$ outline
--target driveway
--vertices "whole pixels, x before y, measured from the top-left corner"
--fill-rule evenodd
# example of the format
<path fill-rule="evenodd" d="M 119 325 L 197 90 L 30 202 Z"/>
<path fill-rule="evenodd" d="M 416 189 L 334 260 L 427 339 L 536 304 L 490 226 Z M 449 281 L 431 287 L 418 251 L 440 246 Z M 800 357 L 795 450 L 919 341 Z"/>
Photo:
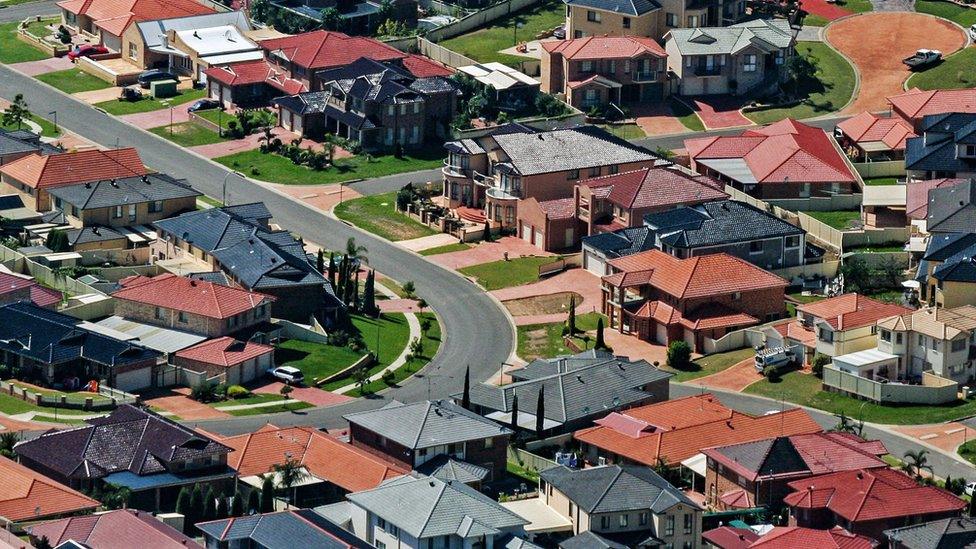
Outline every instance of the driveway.
<path fill-rule="evenodd" d="M 810 14 L 816 15 L 828 20 L 832 21 L 851 14 L 851 12 L 835 4 L 829 3 L 824 0 L 803 0 L 800 6 L 803 10 Z"/>
<path fill-rule="evenodd" d="M 185 122 L 189 120 L 189 115 L 186 109 L 188 105 L 177 105 L 171 109 L 167 108 L 146 112 L 125 115 L 118 117 L 127 122 L 140 128 L 147 129 L 168 125 L 172 122 L 174 124 Z"/>
<path fill-rule="evenodd" d="M 915 12 L 915 4 L 914 0 L 871 0 L 874 12 L 896 11 L 911 12 Z"/>
<path fill-rule="evenodd" d="M 48 73 L 71 69 L 75 65 L 65 56 L 63 57 L 56 57 L 33 61 L 29 61 L 10 65 L 12 68 L 30 76 L 35 76 Z"/>
<path fill-rule="evenodd" d="M 293 387 L 293 391 L 289 394 L 289 398 L 304 401 L 316 407 L 326 407 L 344 403 L 353 400 L 351 397 L 344 396 L 313 387 Z M 281 382 L 272 382 L 252 390 L 252 392 L 259 394 L 280 394 L 280 390 L 283 385 Z"/>
<path fill-rule="evenodd" d="M 212 407 L 189 398 L 190 388 L 178 388 L 171 391 L 163 391 L 144 398 L 144 402 L 148 405 L 173 414 L 185 421 L 206 420 L 227 418 L 231 416 Z"/>
<path fill-rule="evenodd" d="M 903 92 L 903 83 L 912 74 L 900 61 L 920 48 L 938 49 L 947 55 L 966 45 L 966 38 L 962 30 L 951 22 L 923 14 L 899 12 L 864 13 L 863 14 L 834 22 L 826 30 L 826 41 L 851 60 L 860 76 L 860 83 L 856 99 L 843 112 L 851 114 L 867 111 L 880 111 L 888 108 L 886 97 Z"/>
<path fill-rule="evenodd" d="M 707 129 L 716 129 L 740 127 L 753 125 L 752 121 L 745 117 L 739 110 L 745 105 L 745 99 L 727 95 L 709 95 L 692 97 L 687 100 Z"/>
<path fill-rule="evenodd" d="M 755 363 L 755 359 L 750 357 L 720 372 L 688 381 L 689 384 L 702 385 L 708 388 L 722 389 L 731 391 L 740 392 L 748 386 L 762 379 L 762 376 L 756 372 Z"/>
<path fill-rule="evenodd" d="M 631 107 L 631 114 L 635 117 L 637 125 L 649 136 L 685 133 L 689 131 L 673 113 L 667 103 L 663 102 L 657 104 L 647 105 L 635 105 Z"/>
<path fill-rule="evenodd" d="M 455 270 L 474 265 L 503 260 L 507 251 L 509 259 L 525 256 L 547 256 L 556 255 L 544 251 L 525 241 L 515 237 L 505 237 L 491 242 L 482 242 L 466 250 L 430 256 L 427 258 L 434 263 Z"/>
<path fill-rule="evenodd" d="M 582 314 L 600 311 L 602 295 L 600 278 L 582 268 L 574 268 L 531 284 L 500 289 L 490 293 L 503 302 L 531 297 L 550 295 L 571 291 L 579 294 L 583 297 L 582 301 L 576 304 L 577 314 Z M 516 325 L 526 325 L 559 322 L 565 321 L 568 317 L 568 310 L 563 312 L 514 316 Z"/>
<path fill-rule="evenodd" d="M 288 185 L 268 183 L 262 183 L 262 185 L 297 199 L 323 212 L 330 212 L 340 201 L 348 201 L 362 196 L 359 192 L 344 185 L 341 188 L 338 184 L 315 185 Z"/>

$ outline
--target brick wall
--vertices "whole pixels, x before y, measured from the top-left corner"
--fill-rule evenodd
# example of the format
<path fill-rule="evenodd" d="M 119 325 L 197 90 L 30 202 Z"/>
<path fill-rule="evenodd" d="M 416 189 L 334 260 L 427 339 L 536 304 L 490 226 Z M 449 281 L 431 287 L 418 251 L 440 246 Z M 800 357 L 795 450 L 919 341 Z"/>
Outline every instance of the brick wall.
<path fill-rule="evenodd" d="M 507 449 L 510 437 L 507 435 L 501 435 L 492 438 L 492 443 L 490 448 L 486 448 L 485 439 L 479 439 L 466 442 L 465 447 L 465 451 L 466 461 L 470 463 L 491 468 L 492 480 L 496 480 L 504 478 L 507 461 Z"/>
<path fill-rule="evenodd" d="M 399 444 L 384 438 L 374 432 L 352 423 L 351 422 L 349 434 L 350 438 L 350 443 L 356 446 L 386 457 L 407 468 L 412 470 L 414 460 L 413 451 Z"/>

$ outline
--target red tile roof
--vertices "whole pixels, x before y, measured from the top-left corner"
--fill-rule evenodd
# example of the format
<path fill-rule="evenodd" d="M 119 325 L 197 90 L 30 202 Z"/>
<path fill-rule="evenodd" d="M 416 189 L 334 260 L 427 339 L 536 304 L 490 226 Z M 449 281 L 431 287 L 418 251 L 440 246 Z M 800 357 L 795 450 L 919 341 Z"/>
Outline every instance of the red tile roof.
<path fill-rule="evenodd" d="M 4 165 L 0 169 L 0 173 L 34 188 L 47 188 L 75 183 L 143 175 L 150 172 L 143 164 L 135 148 L 123 148 L 112 150 L 87 150 L 54 155 L 29 155 Z"/>
<path fill-rule="evenodd" d="M 888 97 L 887 99 L 894 109 L 900 111 L 910 118 L 919 118 L 932 114 L 941 114 L 951 112 L 976 113 L 976 89 L 969 88 L 957 89 L 922 90 L 915 88 L 904 93 Z"/>
<path fill-rule="evenodd" d="M 274 301 L 273 297 L 263 294 L 204 281 L 186 278 L 167 273 L 155 277 L 133 276 L 120 281 L 122 288 L 111 295 L 116 298 L 218 319 L 225 319 Z"/>
<path fill-rule="evenodd" d="M 727 526 L 722 526 L 705 532 L 701 535 L 704 539 L 715 547 L 721 549 L 744 549 L 748 548 L 750 544 L 759 538 L 759 535 L 747 528 L 735 528 Z"/>
<path fill-rule="evenodd" d="M 202 342 L 176 353 L 177 357 L 204 363 L 225 367 L 238 365 L 263 355 L 273 353 L 274 347 L 249 341 L 242 342 L 227 336 Z"/>
<path fill-rule="evenodd" d="M 5 457 L 0 456 L 0 476 L 3 480 L 3 490 L 0 490 L 0 517 L 13 522 L 84 512 L 92 510 L 99 506 L 99 502 L 84 495 Z"/>
<path fill-rule="evenodd" d="M 31 301 L 36 305 L 40 307 L 47 307 L 59 303 L 63 297 L 62 293 L 56 290 L 44 287 L 39 284 L 31 278 L 8 273 L 0 272 L 0 295 L 7 294 L 27 289 Z"/>
<path fill-rule="evenodd" d="M 911 125 L 900 118 L 883 118 L 869 112 L 864 112 L 842 122 L 837 125 L 849 138 L 858 143 L 877 142 L 883 142 L 890 150 L 905 150 L 906 138 L 917 137 Z"/>
<path fill-rule="evenodd" d="M 545 213 L 547 218 L 552 219 L 569 219 L 575 217 L 576 213 L 575 197 L 563 198 L 538 202 L 540 209 Z"/>
<path fill-rule="evenodd" d="M 448 67 L 421 55 L 413 54 L 408 54 L 402 61 L 405 68 L 414 76 L 418 78 L 441 76 L 445 77 L 453 75 L 455 71 Z"/>
<path fill-rule="evenodd" d="M 927 209 L 929 201 L 929 191 L 935 188 L 953 187 L 968 181 L 968 179 L 952 178 L 944 178 L 919 181 L 915 180 L 907 182 L 906 213 L 909 218 L 917 220 L 923 220 L 927 219 Z"/>
<path fill-rule="evenodd" d="M 666 57 L 666 51 L 653 39 L 635 36 L 621 36 L 617 37 L 601 36 L 589 36 L 589 37 L 559 41 L 545 41 L 540 44 L 548 53 L 561 53 L 566 59 L 581 60 L 608 59 L 629 59 L 648 53 L 657 57 Z"/>
<path fill-rule="evenodd" d="M 745 163 L 758 183 L 856 182 L 843 156 L 835 147 L 831 138 L 822 129 L 806 125 L 791 119 L 786 119 L 766 127 L 745 131 L 739 136 L 723 136 L 689 139 L 684 142 L 691 158 L 696 160 L 741 158 Z"/>
<path fill-rule="evenodd" d="M 778 432 L 785 436 L 796 434 L 820 432 L 822 428 L 803 410 L 798 408 L 764 416 L 751 416 L 727 408 L 707 393 L 629 409 L 621 413 L 614 413 L 596 422 L 597 426 L 576 431 L 574 438 L 630 460 L 652 466 L 662 457 L 673 465 L 698 453 L 703 448 L 759 440 Z M 646 425 L 638 430 L 633 425 L 633 421 L 642 422 Z"/>
<path fill-rule="evenodd" d="M 378 61 L 406 58 L 407 54 L 374 39 L 356 36 L 352 37 L 339 32 L 318 30 L 312 32 L 261 41 L 259 46 L 270 52 L 280 51 L 285 58 L 295 64 L 308 69 L 320 69 L 346 66 L 360 58 L 365 57 Z"/>
<path fill-rule="evenodd" d="M 44 308 L 60 303 L 63 299 L 63 295 L 60 291 L 42 286 L 40 284 L 36 284 L 30 287 L 30 298 L 33 303 L 38 306 Z"/>
<path fill-rule="evenodd" d="M 228 86 L 238 86 L 265 83 L 274 87 L 286 93 L 293 94 L 307 91 L 303 83 L 288 76 L 275 68 L 263 59 L 211 67 L 204 71 L 208 77 Z"/>
<path fill-rule="evenodd" d="M 837 330 L 853 329 L 874 324 L 881 319 L 908 313 L 912 310 L 898 305 L 883 302 L 855 293 L 849 293 L 811 303 L 796 306 L 797 311 L 824 321 Z"/>
<path fill-rule="evenodd" d="M 130 549 L 134 547 L 142 547 L 154 549 L 169 549 L 202 548 L 198 543 L 144 511 L 131 510 L 115 510 L 100 514 L 67 518 L 31 526 L 31 533 L 35 538 L 46 537 L 54 547 L 68 540 L 72 540 L 86 546 L 101 549 Z"/>
<path fill-rule="evenodd" d="M 869 537 L 853 534 L 839 527 L 828 530 L 821 530 L 791 526 L 786 527 L 776 527 L 747 547 L 759 549 L 872 549 L 878 545 L 876 541 Z"/>
<path fill-rule="evenodd" d="M 689 298 L 715 296 L 769 288 L 784 288 L 788 285 L 785 280 L 743 260 L 725 253 L 712 254 L 682 259 L 677 258 L 655 249 L 611 260 L 608 264 L 622 272 L 604 277 L 610 284 L 619 286 L 618 275 L 624 273 L 622 284 L 631 286 L 648 284 L 677 298 Z"/>
<path fill-rule="evenodd" d="M 214 10 L 194 0 L 67 0 L 56 4 L 62 8 L 77 15 L 85 15 L 93 20 L 96 27 L 100 28 L 112 35 L 120 36 L 132 21 L 145 21 L 163 18 L 172 18 L 214 13 Z"/>
<path fill-rule="evenodd" d="M 691 205 L 729 198 L 727 194 L 722 191 L 719 183 L 706 176 L 690 176 L 674 169 L 662 168 L 644 168 L 636 170 L 583 180 L 578 184 L 593 189 L 606 189 L 605 198 L 612 203 L 628 209 L 649 208 L 662 208 L 681 205 Z"/>
<path fill-rule="evenodd" d="M 666 303 L 659 301 L 648 301 L 633 315 L 640 318 L 651 318 L 661 324 L 669 325 L 678 324 L 692 330 L 699 330 L 726 327 L 746 326 L 758 324 L 759 320 L 747 314 L 735 311 L 718 304 L 710 304 L 696 309 L 685 315 Z"/>
<path fill-rule="evenodd" d="M 900 472 L 889 469 L 873 469 L 871 470 L 843 471 L 791 482 L 787 485 L 793 492 L 784 498 L 784 503 L 792 508 L 815 509 L 827 509 L 847 521 L 854 522 L 870 521 L 906 517 L 919 517 L 932 514 L 950 514 L 963 510 L 967 504 L 947 491 L 933 486 L 921 486 L 912 478 Z"/>

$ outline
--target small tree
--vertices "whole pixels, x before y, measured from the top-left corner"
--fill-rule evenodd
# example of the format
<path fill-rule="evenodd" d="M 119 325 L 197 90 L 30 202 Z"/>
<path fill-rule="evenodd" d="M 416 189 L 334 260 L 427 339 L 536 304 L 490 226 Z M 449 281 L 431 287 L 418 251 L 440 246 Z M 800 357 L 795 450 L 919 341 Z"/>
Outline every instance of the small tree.
<path fill-rule="evenodd" d="M 18 93 L 8 108 L 3 113 L 2 120 L 3 126 L 10 127 L 16 125 L 17 129 L 22 129 L 22 125 L 24 121 L 31 118 L 31 113 L 25 100 L 23 94 Z"/>
<path fill-rule="evenodd" d="M 420 313 L 423 314 L 425 308 L 427 308 L 428 304 L 423 298 L 421 298 L 416 301 L 416 304 L 418 308 Z"/>
<path fill-rule="evenodd" d="M 968 513 L 967 514 L 971 517 L 976 517 L 976 497 L 972 497 L 970 500 L 968 508 Z"/>
<path fill-rule="evenodd" d="M 426 337 L 428 332 L 433 327 L 433 320 L 429 317 L 426 316 L 421 319 L 420 323 L 420 327 L 421 331 L 423 337 Z"/>
<path fill-rule="evenodd" d="M 243 503 L 241 495 L 238 493 L 231 496 L 231 500 L 229 512 L 229 516 L 236 517 L 242 516 L 244 513 Z"/>
<path fill-rule="evenodd" d="M 342 25 L 342 20 L 340 12 L 334 7 L 328 7 L 320 11 L 321 23 L 322 29 L 330 31 L 339 31 Z"/>
<path fill-rule="evenodd" d="M 318 272 L 322 274 L 326 274 L 325 258 L 323 249 L 319 249 L 317 254 L 316 263 L 317 268 Z"/>
<path fill-rule="evenodd" d="M 289 396 L 294 390 L 292 386 L 288 384 L 283 384 L 279 391 L 284 401 L 289 400 Z"/>
<path fill-rule="evenodd" d="M 464 380 L 463 391 L 462 395 L 461 406 L 465 409 L 470 410 L 470 367 L 469 364 L 466 368 Z"/>
<path fill-rule="evenodd" d="M 492 238 L 490 226 L 487 218 L 484 223 L 483 234 L 483 242 L 491 242 Z"/>
<path fill-rule="evenodd" d="M 335 253 L 331 252 L 329 257 L 329 261 L 327 274 L 330 282 L 333 286 L 334 289 L 336 285 L 336 272 Z"/>
<path fill-rule="evenodd" d="M 812 372 L 816 377 L 821 378 L 823 377 L 823 367 L 831 362 L 831 357 L 827 355 L 821 353 L 817 353 L 814 357 L 811 363 L 811 368 Z"/>
<path fill-rule="evenodd" d="M 36 549 L 53 549 L 53 548 L 47 536 L 41 536 L 41 538 L 36 541 L 33 546 Z"/>
<path fill-rule="evenodd" d="M 423 356 L 424 350 L 424 346 L 423 342 L 421 338 L 414 338 L 410 343 L 409 348 L 411 353 L 416 357 Z"/>
<path fill-rule="evenodd" d="M 217 517 L 217 504 L 216 500 L 217 498 L 212 486 L 207 489 L 204 498 L 202 516 L 203 521 L 215 520 Z"/>
<path fill-rule="evenodd" d="M 10 431 L 6 431 L 0 434 L 0 455 L 9 459 L 14 459 L 16 455 L 13 447 L 19 442 L 19 434 L 16 432 Z"/>
<path fill-rule="evenodd" d="M 856 256 L 844 260 L 840 270 L 844 280 L 844 290 L 848 292 L 862 292 L 870 289 L 871 285 L 870 279 L 871 275 L 870 270 L 864 260 Z"/>
<path fill-rule="evenodd" d="M 402 288 L 407 298 L 413 298 L 415 291 L 415 286 L 412 281 L 408 281 L 403 284 Z"/>
<path fill-rule="evenodd" d="M 278 479 L 278 487 L 287 491 L 292 490 L 296 485 L 309 478 L 309 475 L 299 461 L 289 457 L 284 463 L 272 465 Z M 295 489 L 290 500 L 293 505 L 297 495 L 297 489 Z"/>
<path fill-rule="evenodd" d="M 908 474 L 915 477 L 917 481 L 922 479 L 921 471 L 925 470 L 932 474 L 933 470 L 927 460 L 928 450 L 924 449 L 918 450 L 905 452 L 904 456 L 905 462 L 905 469 Z"/>
<path fill-rule="evenodd" d="M 685 370 L 689 369 L 691 362 L 691 349 L 687 342 L 681 340 L 670 342 L 667 351 L 667 365 L 673 369 L 678 370 Z"/>
<path fill-rule="evenodd" d="M 355 370 L 352 375 L 354 381 L 361 394 L 368 394 L 367 386 L 369 383 L 369 374 L 368 369 L 361 367 Z"/>
<path fill-rule="evenodd" d="M 346 255 L 362 264 L 368 264 L 369 262 L 367 255 L 368 250 L 365 246 L 356 244 L 355 238 L 351 237 L 347 239 L 346 248 Z"/>
<path fill-rule="evenodd" d="M 576 324 L 576 311 L 575 296 L 571 298 L 569 309 L 569 314 L 567 323 L 569 336 L 573 336 L 578 332 Z"/>
<path fill-rule="evenodd" d="M 191 523 L 190 513 L 193 511 L 190 509 L 191 503 L 191 493 L 189 488 L 183 485 L 178 494 L 175 510 L 175 512 L 184 516 L 184 534 L 187 530 L 187 526 Z"/>
<path fill-rule="evenodd" d="M 375 316 L 377 312 L 377 309 L 375 297 L 375 270 L 371 270 L 368 274 L 364 285 L 362 307 L 362 312 L 370 316 Z"/>
<path fill-rule="evenodd" d="M 598 320 L 596 332 L 596 338 L 595 342 L 594 349 L 606 349 L 607 347 L 604 338 L 604 326 L 603 319 L 601 316 Z"/>
<path fill-rule="evenodd" d="M 275 507 L 275 489 L 272 478 L 272 475 L 268 474 L 263 477 L 261 492 L 261 512 L 273 512 Z"/>
<path fill-rule="evenodd" d="M 544 385 L 541 384 L 537 400 L 536 419 L 536 424 L 535 428 L 537 437 L 541 438 L 544 430 L 545 405 L 544 398 L 545 398 L 544 391 Z"/>
<path fill-rule="evenodd" d="M 189 531 L 192 533 L 194 524 L 202 520 L 204 507 L 202 487 L 198 484 L 195 483 L 191 491 L 188 516 L 193 518 L 187 522 L 189 522 Z"/>
<path fill-rule="evenodd" d="M 49 232 L 46 238 L 45 246 L 55 252 L 68 252 L 70 245 L 66 232 L 60 229 L 54 229 Z"/>
<path fill-rule="evenodd" d="M 257 489 L 251 489 L 248 495 L 246 510 L 247 514 L 252 514 L 260 512 L 261 508 L 262 508 L 260 499 L 260 495 Z"/>

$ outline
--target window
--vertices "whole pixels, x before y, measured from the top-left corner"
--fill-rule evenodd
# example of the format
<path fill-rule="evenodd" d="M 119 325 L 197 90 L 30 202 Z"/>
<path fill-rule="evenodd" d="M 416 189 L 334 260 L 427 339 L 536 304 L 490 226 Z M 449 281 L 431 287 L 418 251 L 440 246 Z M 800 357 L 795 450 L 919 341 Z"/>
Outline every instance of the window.
<path fill-rule="evenodd" d="M 591 22 L 595 22 L 597 23 L 601 22 L 601 16 L 598 12 L 591 10 L 587 10 L 587 21 Z"/>
<path fill-rule="evenodd" d="M 918 346 L 923 348 L 924 350 L 925 344 L 925 340 L 923 335 L 918 333 L 917 338 L 917 344 Z"/>
<path fill-rule="evenodd" d="M 494 447 L 494 442 L 493 438 L 486 438 L 484 442 L 484 448 L 486 449 L 490 449 Z"/>
<path fill-rule="evenodd" d="M 393 116 L 396 114 L 395 109 L 395 105 L 389 105 L 387 109 L 387 112 L 388 116 Z"/>
<path fill-rule="evenodd" d="M 639 524 L 640 526 L 644 526 L 648 524 L 648 513 L 646 512 L 640 512 L 639 515 Z"/>
<path fill-rule="evenodd" d="M 136 219 L 136 205 L 131 203 L 128 207 L 128 218 L 130 222 L 134 222 Z"/>
<path fill-rule="evenodd" d="M 819 333 L 819 339 L 824 342 L 831 343 L 833 342 L 833 332 L 830 330 L 824 328 L 820 328 Z"/>
<path fill-rule="evenodd" d="M 129 58 L 134 60 L 138 59 L 138 45 L 134 42 L 129 42 L 128 53 Z"/>
<path fill-rule="evenodd" d="M 163 208 L 163 201 L 154 201 L 149 204 L 149 213 L 157 213 L 162 212 Z"/>
<path fill-rule="evenodd" d="M 797 234 L 793 236 L 786 237 L 785 247 L 789 248 L 794 248 L 800 246 L 800 238 Z"/>
<path fill-rule="evenodd" d="M 617 174 L 619 171 L 619 166 L 617 165 L 610 165 L 608 169 L 608 173 L 612 175 Z"/>
<path fill-rule="evenodd" d="M 605 515 L 601 517 L 601 528 L 604 529 L 609 529 L 610 527 L 610 517 Z"/>
<path fill-rule="evenodd" d="M 626 528 L 628 525 L 628 515 L 626 514 L 623 514 L 619 515 L 619 526 L 622 528 Z"/>
<path fill-rule="evenodd" d="M 593 62 L 591 61 L 582 61 L 580 67 L 581 72 L 592 72 L 593 70 Z"/>
<path fill-rule="evenodd" d="M 378 540 L 374 540 L 374 542 L 377 548 L 380 549 L 386 549 L 386 544 L 383 542 Z"/>
<path fill-rule="evenodd" d="M 115 206 L 115 208 L 113 214 L 113 218 L 117 219 L 122 217 L 123 213 L 123 207 L 121 206 Z"/>
<path fill-rule="evenodd" d="M 672 515 L 667 515 L 665 523 L 665 536 L 673 536 L 675 527 L 675 517 Z"/>
<path fill-rule="evenodd" d="M 691 541 L 686 541 L 684 542 L 683 543 L 683 549 L 692 549 L 693 547 L 693 545 Z"/>
<path fill-rule="evenodd" d="M 666 13 L 666 25 L 669 27 L 677 27 L 678 25 L 677 15 L 673 13 Z"/>
<path fill-rule="evenodd" d="M 414 114 L 419 114 L 420 112 L 421 103 L 419 101 L 412 104 L 414 105 L 414 109 L 413 110 Z"/>
<path fill-rule="evenodd" d="M 158 307 L 156 307 L 154 313 L 154 315 L 155 319 L 160 320 L 165 320 L 164 316 L 163 309 Z"/>
<path fill-rule="evenodd" d="M 780 50 L 776 52 L 775 59 L 774 63 L 777 65 L 783 65 L 785 61 L 785 54 L 783 50 Z"/>
<path fill-rule="evenodd" d="M 631 28 L 631 19 L 628 17 L 623 17 L 622 24 L 623 28 L 627 29 Z"/>
<path fill-rule="evenodd" d="M 694 515 L 689 513 L 684 515 L 684 534 L 691 534 L 694 529 Z"/>
<path fill-rule="evenodd" d="M 417 452 L 419 457 L 424 457 L 427 455 L 428 451 L 428 449 L 426 448 L 419 448 Z"/>
<path fill-rule="evenodd" d="M 589 170 L 589 177 L 596 177 L 600 175 L 601 171 L 601 167 L 599 166 L 594 166 L 596 167 L 591 167 Z"/>
<path fill-rule="evenodd" d="M 958 340 L 953 340 L 951 343 L 951 352 L 956 352 L 963 351 L 966 347 L 967 341 L 964 339 L 960 339 Z"/>
<path fill-rule="evenodd" d="M 752 241 L 750 243 L 749 254 L 758 254 L 763 252 L 764 245 L 763 241 Z"/>
<path fill-rule="evenodd" d="M 881 333 L 880 338 L 882 341 L 890 343 L 891 341 L 891 331 L 887 330 L 881 330 Z"/>
<path fill-rule="evenodd" d="M 178 321 L 181 323 L 186 323 L 187 321 L 187 317 L 185 312 L 181 311 L 178 314 Z"/>
<path fill-rule="evenodd" d="M 690 28 L 694 28 L 698 26 L 699 17 L 695 15 L 691 15 L 687 16 L 687 27 Z"/>
<path fill-rule="evenodd" d="M 400 115 L 406 115 L 407 113 L 407 104 L 405 103 L 400 105 Z"/>
<path fill-rule="evenodd" d="M 895 343 L 899 345 L 901 345 L 903 342 L 903 334 L 899 333 L 897 333 L 896 336 Z"/>
<path fill-rule="evenodd" d="M 757 54 L 746 54 L 744 57 L 744 63 L 743 70 L 746 72 L 755 72 L 757 69 Z"/>
<path fill-rule="evenodd" d="M 567 179 L 570 180 L 575 180 L 579 179 L 579 170 L 571 170 L 568 172 Z"/>

